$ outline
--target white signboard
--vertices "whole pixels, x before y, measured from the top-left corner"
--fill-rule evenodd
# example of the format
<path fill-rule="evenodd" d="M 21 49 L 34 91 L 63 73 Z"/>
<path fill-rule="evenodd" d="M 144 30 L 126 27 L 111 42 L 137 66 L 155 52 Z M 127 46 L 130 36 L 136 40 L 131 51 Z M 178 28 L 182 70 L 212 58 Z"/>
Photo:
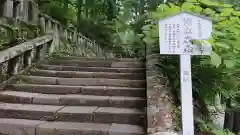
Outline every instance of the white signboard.
<path fill-rule="evenodd" d="M 203 44 L 202 46 L 192 44 L 192 40 L 200 40 L 207 39 L 211 37 L 212 27 L 212 22 L 202 17 L 195 16 L 184 12 L 172 17 L 169 17 L 160 21 L 159 20 L 160 30 L 160 53 L 163 54 L 175 54 L 182 55 L 180 54 L 197 55 L 203 55 L 201 54 L 209 55 L 211 52 L 211 46 L 206 44 L 207 45 Z"/>
<path fill-rule="evenodd" d="M 183 135 L 194 135 L 194 130 L 193 107 L 192 88 L 191 65 L 191 55 L 211 55 L 211 45 L 205 41 L 200 45 L 196 45 L 192 44 L 192 40 L 202 40 L 207 39 L 211 37 L 212 27 L 212 22 L 202 17 L 192 15 L 185 12 L 179 14 L 159 21 L 160 28 L 159 33 L 160 31 L 160 54 L 176 55 L 180 55 L 181 92 L 182 117 L 182 129 Z"/>

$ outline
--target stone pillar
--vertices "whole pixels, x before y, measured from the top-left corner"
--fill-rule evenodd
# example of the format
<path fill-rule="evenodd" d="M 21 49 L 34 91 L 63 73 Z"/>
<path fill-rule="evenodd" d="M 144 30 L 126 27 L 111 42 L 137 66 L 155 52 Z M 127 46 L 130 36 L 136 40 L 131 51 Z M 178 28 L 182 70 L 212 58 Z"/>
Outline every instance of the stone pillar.
<path fill-rule="evenodd" d="M 77 30 L 74 30 L 73 37 L 74 44 L 75 43 L 77 43 L 77 33 L 78 35 Z"/>
<path fill-rule="evenodd" d="M 25 68 L 32 64 L 32 57 L 31 59 L 32 50 L 28 50 L 30 51 L 25 52 L 23 56 L 24 58 L 23 57 L 24 61 L 23 64 L 24 62 L 24 68 Z"/>
<path fill-rule="evenodd" d="M 25 1 L 23 0 L 21 0 L 19 6 L 20 6 L 19 9 L 20 7 L 19 13 L 19 17 L 17 17 L 23 19 L 21 20 L 26 20 L 25 16 L 25 12 L 27 12 L 27 10 L 25 8 Z"/>
<path fill-rule="evenodd" d="M 64 35 L 66 40 L 68 39 L 68 30 L 65 29 L 64 31 Z"/>
<path fill-rule="evenodd" d="M 37 4 L 38 3 L 33 3 L 33 22 L 37 24 L 39 20 L 39 8 Z"/>
<path fill-rule="evenodd" d="M 13 17 L 18 18 L 20 17 L 21 3 L 18 1 L 14 1 L 13 4 Z"/>
<path fill-rule="evenodd" d="M 13 16 L 13 0 L 6 0 L 6 2 L 4 4 L 4 11 L 3 16 L 10 18 L 14 17 Z"/>
<path fill-rule="evenodd" d="M 52 28 L 52 22 L 49 18 L 48 22 L 47 26 L 48 24 L 48 28 L 49 32 Z"/>
<path fill-rule="evenodd" d="M 56 22 L 53 27 L 54 31 L 58 33 L 59 32 L 58 28 L 58 24 Z"/>
<path fill-rule="evenodd" d="M 43 33 L 47 32 L 46 31 L 45 17 L 44 19 L 44 17 L 40 17 L 40 26 Z"/>

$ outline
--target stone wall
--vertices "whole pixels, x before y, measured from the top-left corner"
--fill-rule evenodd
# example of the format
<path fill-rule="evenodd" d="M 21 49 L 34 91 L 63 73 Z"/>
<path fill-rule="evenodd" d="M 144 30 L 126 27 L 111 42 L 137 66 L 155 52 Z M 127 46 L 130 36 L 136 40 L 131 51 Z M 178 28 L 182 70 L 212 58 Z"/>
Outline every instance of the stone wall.
<path fill-rule="evenodd" d="M 159 53 L 153 53 L 152 48 L 152 46 L 147 46 L 146 49 L 146 63 L 147 91 L 147 105 L 148 125 L 148 135 L 176 135 L 178 134 L 174 132 L 174 128 L 176 123 L 174 123 L 172 113 L 175 107 L 172 98 L 170 91 L 167 86 L 167 78 L 164 77 L 159 71 L 157 64 L 159 64 L 159 59 L 161 58 Z"/>

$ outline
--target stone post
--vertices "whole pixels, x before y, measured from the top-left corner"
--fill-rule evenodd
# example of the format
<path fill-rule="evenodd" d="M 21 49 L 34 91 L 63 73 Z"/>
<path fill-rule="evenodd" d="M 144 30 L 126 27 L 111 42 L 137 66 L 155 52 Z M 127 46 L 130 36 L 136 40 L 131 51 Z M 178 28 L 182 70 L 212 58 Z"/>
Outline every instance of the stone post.
<path fill-rule="evenodd" d="M 77 30 L 75 28 L 73 35 L 74 33 L 73 39 L 74 43 L 77 43 Z"/>
<path fill-rule="evenodd" d="M 48 22 L 47 26 L 48 24 L 48 30 L 46 31 L 51 31 L 52 27 L 52 23 L 50 19 L 49 18 Z"/>
<path fill-rule="evenodd" d="M 24 58 L 23 57 L 24 61 L 24 68 L 25 68 L 32 64 L 32 57 L 31 59 L 32 50 L 28 50 L 30 51 L 25 52 L 23 56 Z"/>
<path fill-rule="evenodd" d="M 13 12 L 13 17 L 18 18 L 20 17 L 21 3 L 18 1 L 14 1 L 13 4 L 14 4 L 13 9 L 14 7 Z"/>
<path fill-rule="evenodd" d="M 68 39 L 68 30 L 66 28 L 64 31 L 64 35 L 66 40 Z"/>
<path fill-rule="evenodd" d="M 44 19 L 44 17 L 40 17 L 40 26 L 43 33 L 47 32 L 46 31 L 45 17 Z"/>
<path fill-rule="evenodd" d="M 4 4 L 4 11 L 3 16 L 10 18 L 14 17 L 13 16 L 13 0 L 6 0 L 6 2 Z"/>
<path fill-rule="evenodd" d="M 39 15 L 38 17 L 39 13 L 39 9 L 38 4 L 34 2 L 33 5 L 33 22 L 37 24 L 39 20 Z"/>

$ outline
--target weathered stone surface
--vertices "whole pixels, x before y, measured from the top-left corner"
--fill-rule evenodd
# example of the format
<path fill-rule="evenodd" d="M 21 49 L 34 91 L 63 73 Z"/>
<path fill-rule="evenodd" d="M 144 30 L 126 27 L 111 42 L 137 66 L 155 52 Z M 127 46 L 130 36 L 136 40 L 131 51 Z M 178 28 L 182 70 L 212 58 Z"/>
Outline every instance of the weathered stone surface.
<path fill-rule="evenodd" d="M 127 62 L 131 62 L 142 61 L 136 58 L 107 58 L 91 57 L 84 57 L 68 56 L 62 56 L 64 57 L 60 57 L 56 59 L 65 60 L 74 60 L 89 61 L 106 61 L 106 60 L 114 62 L 115 61 Z"/>
<path fill-rule="evenodd" d="M 0 93 L 0 101 L 12 103 L 25 103 L 30 104 L 32 103 L 32 99 L 33 97 L 39 95 L 36 93 L 27 93 L 23 92 L 11 91 L 4 91 Z"/>
<path fill-rule="evenodd" d="M 97 105 L 100 107 L 115 107 L 132 108 L 136 107 L 137 108 L 141 108 L 145 107 L 146 103 L 146 102 L 144 98 L 136 97 L 125 97 L 113 96 L 114 97 L 107 96 L 83 95 L 70 94 L 64 95 L 46 94 L 34 93 L 15 91 L 5 91 L 0 93 L 0 101 L 14 103 L 22 103 L 32 104 L 53 105 L 68 105 L 72 106 L 76 105 L 78 106 L 82 105 L 87 106 L 93 106 Z"/>
<path fill-rule="evenodd" d="M 13 1 L 9 0 L 6 0 L 4 4 L 5 8 L 4 7 L 3 14 L 4 16 L 9 18 L 13 17 Z"/>
<path fill-rule="evenodd" d="M 66 71 L 62 71 L 46 70 L 42 70 L 36 69 L 38 70 L 35 70 L 30 74 L 36 76 L 53 77 L 70 78 L 100 78 L 117 79 L 144 79 L 144 76 L 146 76 L 142 73 L 121 73 L 103 72 L 82 72 Z"/>
<path fill-rule="evenodd" d="M 39 68 L 47 70 L 65 71 L 80 71 L 97 72 L 107 72 L 124 73 L 144 73 L 145 71 L 145 69 L 143 68 L 115 68 L 99 67 L 84 67 L 70 66 L 54 65 L 50 65 L 42 64 L 38 66 L 40 67 Z"/>
<path fill-rule="evenodd" d="M 37 105 L 23 104 L 25 105 L 17 104 L 6 104 L 5 106 L 0 108 L 0 117 L 7 118 L 25 119 L 29 119 L 38 120 L 43 119 L 45 117 L 55 117 L 55 115 L 56 111 L 62 108 L 64 106 L 57 106 L 41 105 Z"/>
<path fill-rule="evenodd" d="M 33 92 L 37 93 L 52 94 L 76 94 L 81 92 L 81 86 L 67 86 L 63 85 L 65 86 L 59 85 L 46 85 L 30 84 L 12 84 L 9 88 L 9 89 L 17 91 Z"/>
<path fill-rule="evenodd" d="M 33 76 L 37 76 L 50 77 L 55 77 L 56 75 L 56 71 L 52 70 L 40 70 L 36 69 L 32 71 L 31 74 Z"/>
<path fill-rule="evenodd" d="M 111 67 L 118 68 L 124 68 L 128 67 L 133 68 L 140 68 L 145 67 L 145 64 L 141 62 L 113 62 L 111 66 Z"/>
<path fill-rule="evenodd" d="M 52 85 L 57 84 L 57 79 L 52 77 L 48 77 L 34 76 L 21 76 L 21 78 L 24 82 L 34 84 L 39 84 Z"/>
<path fill-rule="evenodd" d="M 62 85 L 63 85 L 80 86 L 78 85 L 87 86 L 109 86 L 126 87 L 132 87 L 143 88 L 145 85 L 145 81 L 143 80 L 130 80 L 118 79 L 114 79 L 96 78 L 57 78 L 57 84 Z M 48 79 L 47 77 L 46 79 Z M 50 81 L 50 78 L 49 79 Z"/>
<path fill-rule="evenodd" d="M 96 105 L 101 106 L 109 106 L 109 98 L 111 97 L 107 96 L 101 96 L 85 95 L 69 95 L 71 94 L 63 96 L 60 99 L 60 104 L 63 105 L 77 105 L 92 106 Z"/>
<path fill-rule="evenodd" d="M 67 106 L 63 108 L 57 112 L 58 114 L 58 120 L 60 121 L 64 121 L 81 122 L 93 122 L 94 111 L 98 108 L 93 106 L 92 107 L 86 106 L 83 107 L 79 106 Z"/>
<path fill-rule="evenodd" d="M 109 102 L 110 106 L 116 107 L 131 108 L 141 108 L 146 107 L 146 100 L 144 98 L 134 97 L 124 97 L 114 96 L 109 98 Z"/>
<path fill-rule="evenodd" d="M 37 126 L 44 123 L 44 121 L 27 120 L 21 119 L 9 119 L 4 118 L 0 119 L 0 134 L 13 135 L 35 135 L 35 130 Z"/>
<path fill-rule="evenodd" d="M 81 90 L 81 94 L 86 95 L 97 95 L 114 96 L 120 96 L 137 97 L 145 97 L 146 93 L 145 95 L 145 88 L 135 88 L 123 87 L 119 87 L 103 86 L 83 86 Z"/>
<path fill-rule="evenodd" d="M 143 128 L 139 126 L 133 125 L 117 124 L 112 124 L 109 130 L 109 134 L 107 135 L 144 135 L 144 128 Z"/>
<path fill-rule="evenodd" d="M 106 107 L 100 107 L 95 111 L 94 120 L 95 122 L 102 123 L 111 123 L 126 124 L 130 124 L 143 125 L 144 121 L 141 117 L 143 118 L 145 114 L 141 111 L 136 109 L 116 108 Z"/>
<path fill-rule="evenodd" d="M 70 60 L 54 60 L 52 61 L 48 61 L 47 64 L 54 65 L 61 65 L 70 66 L 74 66 L 89 67 L 111 67 L 111 62 L 105 61 L 104 62 L 98 61 L 86 61 Z"/>
<path fill-rule="evenodd" d="M 147 50 L 148 53 L 146 57 L 146 64 L 147 72 L 146 70 L 147 86 L 147 107 L 148 127 L 148 135 L 158 135 L 165 135 L 164 131 L 165 132 L 169 134 L 173 135 L 172 132 L 174 132 L 174 126 L 172 112 L 174 107 L 173 102 L 171 98 L 171 93 L 169 89 L 167 87 L 166 78 L 160 74 L 159 75 L 158 69 L 156 66 L 157 62 L 158 64 L 159 54 L 151 54 L 151 51 Z M 151 47 L 147 48 L 150 49 Z"/>
<path fill-rule="evenodd" d="M 58 95 L 54 95 L 44 94 L 38 94 L 40 95 L 34 96 L 32 100 L 33 100 L 32 103 L 35 104 L 52 105 L 59 105 L 60 103 L 60 97 L 62 96 Z"/>
<path fill-rule="evenodd" d="M 101 124 L 87 123 L 83 123 L 65 122 L 48 122 L 50 123 L 41 124 L 41 125 L 37 127 L 36 131 L 36 135 L 108 135 L 108 129 L 110 128 L 110 124 Z"/>

